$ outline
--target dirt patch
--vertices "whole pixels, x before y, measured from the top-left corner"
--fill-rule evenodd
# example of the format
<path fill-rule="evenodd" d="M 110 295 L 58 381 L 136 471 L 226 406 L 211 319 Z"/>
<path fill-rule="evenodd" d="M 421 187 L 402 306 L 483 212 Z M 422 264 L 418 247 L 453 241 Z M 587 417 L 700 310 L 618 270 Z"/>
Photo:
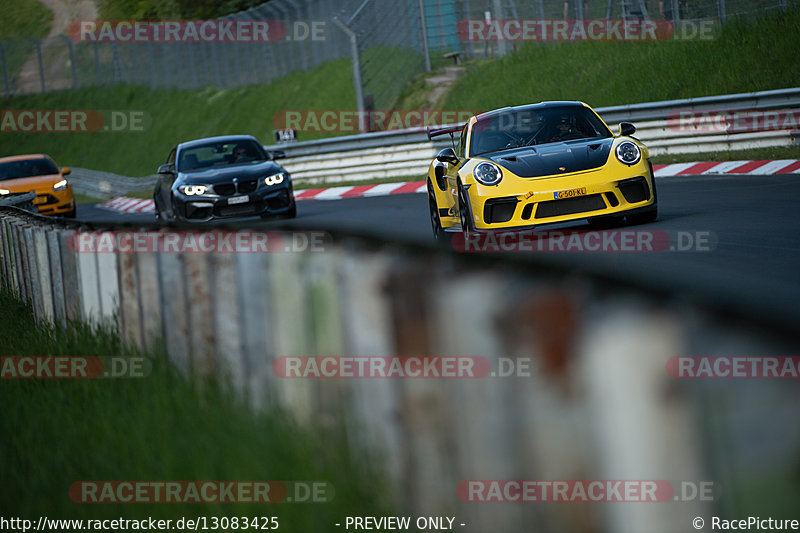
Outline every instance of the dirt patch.
<path fill-rule="evenodd" d="M 69 56 L 66 42 L 59 36 L 64 34 L 72 21 L 77 20 L 96 19 L 98 15 L 97 6 L 95 0 L 38 0 L 52 12 L 54 17 L 50 31 L 47 37 L 41 41 L 46 90 L 62 89 L 72 87 L 72 80 L 69 75 Z M 14 81 L 16 93 L 21 94 L 41 92 L 41 82 L 38 57 L 35 50 L 25 63 Z"/>

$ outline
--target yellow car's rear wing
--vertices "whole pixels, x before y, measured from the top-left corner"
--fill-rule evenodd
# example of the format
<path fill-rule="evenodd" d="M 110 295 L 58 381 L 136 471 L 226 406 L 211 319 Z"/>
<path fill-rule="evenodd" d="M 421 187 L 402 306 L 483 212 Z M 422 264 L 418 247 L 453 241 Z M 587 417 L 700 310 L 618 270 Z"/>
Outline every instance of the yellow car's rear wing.
<path fill-rule="evenodd" d="M 440 136 L 445 134 L 449 134 L 451 135 L 462 130 L 463 125 L 455 125 L 437 129 L 427 128 L 427 136 L 429 140 L 436 136 Z"/>

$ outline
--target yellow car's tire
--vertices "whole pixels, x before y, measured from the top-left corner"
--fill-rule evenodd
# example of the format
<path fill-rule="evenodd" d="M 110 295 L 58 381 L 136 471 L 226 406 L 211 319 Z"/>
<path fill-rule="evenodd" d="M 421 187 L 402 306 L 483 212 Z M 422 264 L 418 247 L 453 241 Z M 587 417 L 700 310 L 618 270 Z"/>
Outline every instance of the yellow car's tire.
<path fill-rule="evenodd" d="M 429 209 L 430 216 L 434 238 L 439 243 L 446 241 L 446 236 L 442 226 L 438 208 L 432 186 L 429 180 L 427 184 L 427 189 Z"/>
<path fill-rule="evenodd" d="M 473 221 L 471 209 L 466 190 L 459 181 L 458 188 L 459 213 L 462 231 L 462 232 L 467 233 L 474 232 L 475 229 Z"/>

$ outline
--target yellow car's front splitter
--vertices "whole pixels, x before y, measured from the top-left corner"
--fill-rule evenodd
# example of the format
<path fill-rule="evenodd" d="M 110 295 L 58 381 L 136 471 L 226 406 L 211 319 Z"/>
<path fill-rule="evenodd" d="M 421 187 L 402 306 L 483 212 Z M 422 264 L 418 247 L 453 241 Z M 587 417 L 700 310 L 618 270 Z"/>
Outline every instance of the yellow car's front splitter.
<path fill-rule="evenodd" d="M 609 215 L 629 214 L 635 211 L 645 210 L 655 203 L 653 177 L 648 164 L 643 162 L 629 167 L 616 164 L 611 168 L 607 165 L 599 169 L 567 175 L 535 178 L 521 178 L 509 175 L 500 186 L 489 187 L 474 183 L 468 186 L 469 205 L 475 230 L 513 230 L 533 227 L 541 225 Z"/>

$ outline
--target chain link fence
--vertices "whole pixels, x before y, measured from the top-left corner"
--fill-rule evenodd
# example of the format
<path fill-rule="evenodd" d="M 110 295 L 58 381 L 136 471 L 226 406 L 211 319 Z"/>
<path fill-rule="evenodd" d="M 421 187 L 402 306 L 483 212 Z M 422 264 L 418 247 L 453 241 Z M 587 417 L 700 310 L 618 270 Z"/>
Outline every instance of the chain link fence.
<path fill-rule="evenodd" d="M 391 108 L 407 79 L 431 68 L 431 58 L 437 65 L 452 60 L 498 57 L 511 52 L 519 43 L 499 41 L 467 42 L 456 32 L 460 22 L 468 20 L 530 19 L 543 20 L 578 19 L 666 19 L 674 22 L 707 20 L 717 22 L 800 6 L 800 0 L 395 0 L 274 0 L 257 7 L 225 17 L 219 21 L 277 21 L 282 31 L 263 42 L 167 42 L 112 39 L 110 43 L 76 39 L 74 35 L 0 42 L 3 96 L 9 96 L 85 87 L 130 83 L 149 87 L 189 89 L 204 87 L 230 88 L 267 83 L 296 71 L 307 71 L 334 59 L 351 58 L 359 110 Z"/>

